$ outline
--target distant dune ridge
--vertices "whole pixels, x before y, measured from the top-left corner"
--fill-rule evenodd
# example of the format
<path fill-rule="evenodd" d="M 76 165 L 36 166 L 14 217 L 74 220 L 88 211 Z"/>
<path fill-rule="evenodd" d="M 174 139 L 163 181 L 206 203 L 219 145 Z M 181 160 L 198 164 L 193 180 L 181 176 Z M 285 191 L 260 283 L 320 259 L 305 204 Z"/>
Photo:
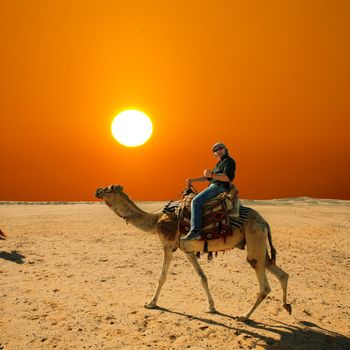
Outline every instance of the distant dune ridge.
<path fill-rule="evenodd" d="M 176 252 L 158 303 L 161 308 L 147 311 L 143 306 L 152 296 L 156 287 L 162 259 L 161 245 L 157 236 L 141 232 L 126 223 L 100 202 L 0 202 L 0 228 L 8 237 L 0 242 L 0 349 L 80 349 L 84 348 L 103 349 L 209 349 L 239 348 L 248 349 L 350 349 L 350 254 L 350 201 L 302 197 L 268 200 L 244 200 L 243 204 L 258 210 L 270 223 L 278 264 L 290 274 L 288 295 L 293 307 L 293 315 L 288 315 L 281 307 L 282 294 L 277 280 L 268 274 L 272 291 L 254 314 L 252 322 L 242 323 L 234 318 L 243 313 L 256 298 L 258 287 L 254 271 L 246 261 L 247 252 L 235 249 L 220 255 L 209 263 L 204 256 L 199 260 L 209 280 L 209 285 L 219 313 L 206 314 L 206 299 L 199 280 L 182 253 Z M 150 212 L 161 209 L 166 202 L 150 202 L 137 202 L 143 210 Z"/>

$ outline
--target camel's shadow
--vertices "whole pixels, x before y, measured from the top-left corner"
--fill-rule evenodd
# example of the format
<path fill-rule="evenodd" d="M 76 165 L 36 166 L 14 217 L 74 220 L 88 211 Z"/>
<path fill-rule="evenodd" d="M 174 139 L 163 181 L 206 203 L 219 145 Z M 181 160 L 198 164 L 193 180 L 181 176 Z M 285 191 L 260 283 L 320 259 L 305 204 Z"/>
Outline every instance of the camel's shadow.
<path fill-rule="evenodd" d="M 282 349 L 286 348 L 299 349 L 301 350 L 311 348 L 323 350 L 335 349 L 350 349 L 350 338 L 335 332 L 328 330 L 308 321 L 299 321 L 299 325 L 290 325 L 274 320 L 273 321 L 278 324 L 270 325 L 252 321 L 247 322 L 248 325 L 254 328 L 260 329 L 280 335 L 280 339 L 277 343 L 275 339 L 272 343 L 267 342 L 266 349 L 276 349 L 276 342 L 278 347 Z"/>
<path fill-rule="evenodd" d="M 197 320 L 210 325 L 219 326 L 233 331 L 235 335 L 244 334 L 251 337 L 265 341 L 265 349 L 295 349 L 302 350 L 312 348 L 320 350 L 339 349 L 350 349 L 350 338 L 321 327 L 313 323 L 305 321 L 300 321 L 298 325 L 289 325 L 275 320 L 271 320 L 277 324 L 271 325 L 250 320 L 243 323 L 250 328 L 237 327 L 213 320 L 215 319 L 198 317 L 188 314 L 170 310 L 165 308 L 158 307 L 157 309 L 161 311 L 175 314 L 186 317 L 190 320 Z M 213 316 L 217 315 L 226 317 L 237 321 L 236 317 L 222 313 L 217 312 Z M 274 337 L 265 335 L 267 332 L 278 334 L 280 339 L 278 340 Z M 254 329 L 259 329 L 263 330 L 265 334 L 258 333 Z"/>
<path fill-rule="evenodd" d="M 25 256 L 16 251 L 11 251 L 10 253 L 5 251 L 0 251 L 0 259 L 2 259 L 14 262 L 18 264 L 23 264 Z"/>

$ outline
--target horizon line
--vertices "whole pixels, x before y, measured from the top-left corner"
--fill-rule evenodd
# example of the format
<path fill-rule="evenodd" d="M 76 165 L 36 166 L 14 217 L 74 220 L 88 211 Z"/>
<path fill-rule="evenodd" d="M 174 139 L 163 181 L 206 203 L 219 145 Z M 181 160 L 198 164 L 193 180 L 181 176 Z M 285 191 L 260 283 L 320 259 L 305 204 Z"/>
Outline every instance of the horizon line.
<path fill-rule="evenodd" d="M 311 197 L 305 196 L 299 197 L 287 197 L 267 199 L 245 199 L 241 198 L 241 202 L 254 202 L 258 203 L 269 202 L 301 202 L 312 204 L 312 203 L 317 204 L 317 202 L 338 202 L 350 203 L 350 199 L 324 198 Z M 104 202 L 100 200 L 92 201 L 30 201 L 13 201 L 0 201 L 0 205 L 58 205 L 81 204 L 98 204 L 96 203 L 104 204 Z M 135 200 L 136 203 L 149 203 L 156 202 L 160 203 L 169 202 L 176 202 L 176 200 Z"/>

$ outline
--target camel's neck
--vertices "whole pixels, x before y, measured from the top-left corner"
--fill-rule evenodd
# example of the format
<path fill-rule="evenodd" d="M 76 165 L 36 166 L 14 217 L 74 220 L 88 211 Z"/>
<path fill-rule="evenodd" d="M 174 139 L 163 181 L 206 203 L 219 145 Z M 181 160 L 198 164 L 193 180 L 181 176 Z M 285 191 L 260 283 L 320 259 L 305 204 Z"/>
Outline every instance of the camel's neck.
<path fill-rule="evenodd" d="M 114 212 L 119 216 L 125 219 L 127 223 L 131 223 L 132 225 L 145 232 L 156 233 L 156 224 L 159 218 L 160 214 L 156 214 L 148 213 L 140 209 L 127 195 L 123 193 L 123 194 L 110 203 L 107 203 Z"/>

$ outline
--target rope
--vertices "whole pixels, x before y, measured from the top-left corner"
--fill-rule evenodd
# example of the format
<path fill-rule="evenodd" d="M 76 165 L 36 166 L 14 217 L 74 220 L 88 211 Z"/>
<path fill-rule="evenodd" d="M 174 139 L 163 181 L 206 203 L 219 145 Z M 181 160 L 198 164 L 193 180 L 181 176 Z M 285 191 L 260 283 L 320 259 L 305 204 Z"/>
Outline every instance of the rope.
<path fill-rule="evenodd" d="M 162 206 L 162 207 L 151 212 L 148 213 L 151 214 L 161 210 L 161 208 L 162 210 L 164 206 Z"/>

